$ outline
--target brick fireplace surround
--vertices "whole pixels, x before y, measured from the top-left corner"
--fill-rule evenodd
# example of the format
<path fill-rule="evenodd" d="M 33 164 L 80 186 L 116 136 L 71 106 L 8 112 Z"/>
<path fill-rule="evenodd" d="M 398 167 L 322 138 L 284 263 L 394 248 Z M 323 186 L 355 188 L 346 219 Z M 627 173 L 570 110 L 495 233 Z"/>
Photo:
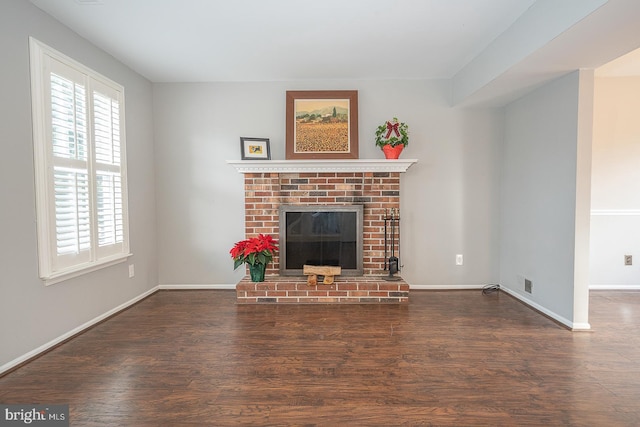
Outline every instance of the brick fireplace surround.
<path fill-rule="evenodd" d="M 267 270 L 264 282 L 254 283 L 246 276 L 236 287 L 237 302 L 242 304 L 253 303 L 408 303 L 409 286 L 404 280 L 388 281 L 382 277 L 389 274 L 384 269 L 384 220 L 385 210 L 400 209 L 400 174 L 408 169 L 417 160 L 329 160 L 229 161 L 244 177 L 245 201 L 245 234 L 247 238 L 263 233 L 279 238 L 279 208 L 280 204 L 297 205 L 343 205 L 364 204 L 363 276 L 355 277 L 336 276 L 333 285 L 324 285 L 319 281 L 318 286 L 307 286 L 306 276 L 288 277 L 279 275 L 279 258 L 277 254 Z"/>

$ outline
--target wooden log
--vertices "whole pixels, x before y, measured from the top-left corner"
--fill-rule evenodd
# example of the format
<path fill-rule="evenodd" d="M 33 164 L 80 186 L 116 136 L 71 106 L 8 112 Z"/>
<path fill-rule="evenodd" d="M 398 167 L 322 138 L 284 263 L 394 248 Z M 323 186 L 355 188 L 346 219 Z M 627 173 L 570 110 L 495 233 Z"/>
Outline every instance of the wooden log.
<path fill-rule="evenodd" d="M 341 275 L 341 266 L 321 266 L 303 265 L 303 274 L 308 276 L 307 281 L 308 285 L 313 286 L 317 285 L 317 275 L 324 276 L 323 284 L 333 284 L 335 275 Z"/>
<path fill-rule="evenodd" d="M 328 275 L 333 276 L 341 274 L 341 266 L 323 266 L 303 265 L 303 274 L 306 275 L 312 274 L 319 275 L 324 275 L 324 276 Z"/>

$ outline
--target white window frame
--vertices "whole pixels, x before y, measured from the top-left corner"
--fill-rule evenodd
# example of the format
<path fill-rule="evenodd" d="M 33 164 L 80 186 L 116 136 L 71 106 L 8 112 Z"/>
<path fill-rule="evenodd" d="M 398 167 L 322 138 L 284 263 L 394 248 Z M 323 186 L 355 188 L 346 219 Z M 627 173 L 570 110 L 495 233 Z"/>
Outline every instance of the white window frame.
<path fill-rule="evenodd" d="M 36 205 L 39 270 L 40 277 L 46 285 L 56 283 L 125 261 L 131 256 L 129 245 L 129 227 L 127 195 L 124 87 L 116 83 L 30 36 L 30 57 Z M 74 118 L 77 111 L 82 110 L 78 116 L 84 119 L 84 158 L 79 160 L 54 155 L 54 127 L 52 123 L 52 74 L 61 75 L 81 88 L 80 92 L 73 91 L 74 106 L 84 101 L 83 107 L 73 109 Z M 64 254 L 57 242 L 63 234 L 57 232 L 56 196 L 61 200 L 61 192 L 56 193 L 54 167 L 61 176 L 61 170 L 67 166 L 71 168 L 82 168 L 86 173 L 88 185 L 76 185 L 75 190 L 63 194 L 71 194 L 76 202 L 71 202 L 76 211 L 82 210 L 82 218 L 76 220 L 75 228 L 83 228 L 82 234 L 85 238 L 82 244 Z M 113 153 L 111 163 L 97 158 L 96 141 L 95 119 L 105 118 L 95 114 L 94 107 L 99 104 L 98 96 L 108 101 L 110 120 L 107 126 L 111 126 L 106 145 Z M 112 242 L 99 244 L 99 226 L 113 223 Z M 98 175 L 103 179 L 106 175 L 114 182 L 112 194 L 98 189 Z M 99 213 L 104 214 L 109 209 L 113 210 L 113 221 L 98 218 Z M 112 208 L 99 208 L 104 205 L 105 195 L 112 196 Z M 79 133 L 70 139 L 74 145 L 78 146 Z M 77 203 L 79 195 L 89 202 Z M 85 96 L 76 98 L 83 90 Z M 99 193 L 103 196 L 99 205 Z"/>

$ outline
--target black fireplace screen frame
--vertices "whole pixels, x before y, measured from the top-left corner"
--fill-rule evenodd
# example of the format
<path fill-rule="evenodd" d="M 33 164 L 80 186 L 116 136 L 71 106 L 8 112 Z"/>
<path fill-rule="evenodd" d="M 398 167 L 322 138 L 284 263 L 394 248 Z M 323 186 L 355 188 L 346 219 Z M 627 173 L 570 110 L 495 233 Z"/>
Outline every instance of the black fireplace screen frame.
<path fill-rule="evenodd" d="M 352 235 L 349 239 L 353 238 L 355 245 L 355 257 L 355 265 L 351 265 L 346 268 L 342 266 L 342 275 L 347 276 L 362 276 L 364 271 L 363 241 L 364 219 L 364 205 L 354 204 L 352 205 L 281 205 L 279 208 L 279 243 L 280 248 L 279 257 L 279 273 L 283 276 L 302 276 L 303 272 L 302 267 L 298 268 L 287 268 L 287 242 L 291 242 L 297 238 L 302 239 L 301 235 L 295 236 L 288 232 L 286 220 L 288 214 L 295 214 L 333 213 L 353 213 L 355 216 L 355 229 Z M 325 221 L 317 225 L 315 231 L 319 231 L 318 228 L 330 229 L 336 225 L 330 222 Z M 317 243 L 314 236 L 308 238 L 314 241 L 308 244 Z M 309 263 L 319 265 L 318 263 L 311 262 Z M 329 214 L 328 218 L 333 218 Z"/>

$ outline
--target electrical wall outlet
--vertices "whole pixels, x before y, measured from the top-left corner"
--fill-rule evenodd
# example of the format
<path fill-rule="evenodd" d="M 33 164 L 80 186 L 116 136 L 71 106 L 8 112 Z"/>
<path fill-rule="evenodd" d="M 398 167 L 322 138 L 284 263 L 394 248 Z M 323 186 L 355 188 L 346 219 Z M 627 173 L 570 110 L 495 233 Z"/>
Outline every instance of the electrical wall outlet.
<path fill-rule="evenodd" d="M 460 266 L 463 265 L 463 255 L 461 254 L 457 254 L 455 259 L 456 265 Z"/>
<path fill-rule="evenodd" d="M 632 264 L 632 255 L 624 255 L 624 262 L 626 266 L 631 266 Z"/>
<path fill-rule="evenodd" d="M 135 264 L 129 264 L 129 278 L 133 278 L 135 274 L 134 265 Z"/>
<path fill-rule="evenodd" d="M 530 293 L 532 293 L 532 281 L 528 279 L 525 278 L 524 281 L 524 288 L 525 292 Z"/>

